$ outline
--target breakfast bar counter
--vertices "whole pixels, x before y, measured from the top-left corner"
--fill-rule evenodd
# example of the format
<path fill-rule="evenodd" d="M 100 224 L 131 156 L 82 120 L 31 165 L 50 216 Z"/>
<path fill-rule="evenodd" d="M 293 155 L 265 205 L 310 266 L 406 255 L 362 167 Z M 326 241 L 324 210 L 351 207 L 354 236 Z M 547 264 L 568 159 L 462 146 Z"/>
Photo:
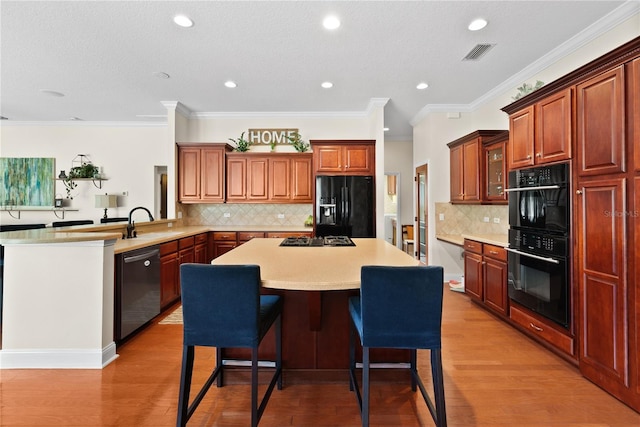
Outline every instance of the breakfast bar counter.
<path fill-rule="evenodd" d="M 349 362 L 348 346 L 349 330 L 348 297 L 358 295 L 360 284 L 360 269 L 364 265 L 413 266 L 420 264 L 417 260 L 382 239 L 362 238 L 352 239 L 356 246 L 334 247 L 282 247 L 280 239 L 264 239 L 256 238 L 213 260 L 213 265 L 238 264 L 255 264 L 260 265 L 263 293 L 281 295 L 284 301 L 282 342 L 283 364 L 288 381 L 299 379 L 303 381 L 346 379 Z M 409 354 L 408 350 L 385 349 L 372 349 L 370 356 L 372 363 L 409 363 Z M 242 349 L 224 349 L 224 359 L 248 359 L 249 353 Z M 272 339 L 265 339 L 260 349 L 260 357 L 273 360 L 275 351 L 271 344 Z"/>

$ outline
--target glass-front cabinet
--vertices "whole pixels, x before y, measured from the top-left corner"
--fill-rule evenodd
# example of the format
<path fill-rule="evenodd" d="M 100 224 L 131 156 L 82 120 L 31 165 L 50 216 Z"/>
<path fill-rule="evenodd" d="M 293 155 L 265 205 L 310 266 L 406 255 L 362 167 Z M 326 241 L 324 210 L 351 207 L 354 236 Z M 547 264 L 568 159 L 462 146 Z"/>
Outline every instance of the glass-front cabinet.
<path fill-rule="evenodd" d="M 507 199 L 505 189 L 507 185 L 506 164 L 505 162 L 508 139 L 508 130 L 503 133 L 499 134 L 483 143 L 483 149 L 485 166 L 484 170 L 485 172 L 483 189 L 484 193 L 482 198 L 484 202 L 497 203 L 506 203 Z"/>

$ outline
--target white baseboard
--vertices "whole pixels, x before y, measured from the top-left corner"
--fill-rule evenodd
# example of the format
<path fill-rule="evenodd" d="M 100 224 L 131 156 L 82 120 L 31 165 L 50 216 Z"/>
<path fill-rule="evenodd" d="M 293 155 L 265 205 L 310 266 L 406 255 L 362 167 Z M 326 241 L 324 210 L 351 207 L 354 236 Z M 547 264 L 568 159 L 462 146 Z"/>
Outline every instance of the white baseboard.
<path fill-rule="evenodd" d="M 17 350 L 6 349 L 0 350 L 0 369 L 102 369 L 117 358 L 115 342 L 112 342 L 101 350 L 85 349 L 39 349 Z"/>

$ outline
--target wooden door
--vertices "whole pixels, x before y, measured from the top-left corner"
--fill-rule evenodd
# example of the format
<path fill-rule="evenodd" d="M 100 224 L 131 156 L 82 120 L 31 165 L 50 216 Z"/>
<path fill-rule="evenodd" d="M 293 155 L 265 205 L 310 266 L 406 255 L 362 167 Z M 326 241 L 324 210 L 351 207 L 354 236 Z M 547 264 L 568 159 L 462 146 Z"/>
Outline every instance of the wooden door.
<path fill-rule="evenodd" d="M 625 109 L 624 70 L 621 66 L 595 77 L 577 86 L 577 114 L 576 123 L 578 152 L 577 165 L 578 175 L 583 176 L 608 174 L 626 171 L 624 162 L 625 156 Z"/>
<path fill-rule="evenodd" d="M 268 181 L 268 160 L 265 156 L 258 158 L 247 158 L 247 200 L 259 200 L 265 201 L 269 198 Z"/>
<path fill-rule="evenodd" d="M 199 148 L 194 148 L 180 147 L 178 155 L 179 159 L 178 171 L 179 173 L 179 201 L 196 201 L 200 199 L 201 162 L 200 157 L 201 152 Z"/>
<path fill-rule="evenodd" d="M 627 238 L 625 213 L 625 178 L 583 180 L 578 186 L 579 193 L 576 197 L 577 279 L 579 286 L 578 295 L 580 346 L 579 354 L 580 370 L 589 379 L 608 390 L 619 393 L 628 385 L 629 377 L 627 354 L 628 302 L 629 293 L 626 277 L 626 266 Z"/>
<path fill-rule="evenodd" d="M 507 315 L 508 302 L 507 287 L 507 263 L 493 259 L 494 258 L 484 257 L 484 297 L 485 305 L 503 315 Z"/>
<path fill-rule="evenodd" d="M 314 152 L 314 156 L 316 173 L 339 172 L 343 172 L 343 158 L 342 160 L 343 152 L 342 147 L 338 145 L 332 145 L 330 146 L 318 146 L 313 148 Z"/>
<path fill-rule="evenodd" d="M 414 219 L 417 226 L 417 232 L 414 232 L 414 238 L 415 242 L 414 249 L 414 256 L 419 260 L 421 264 L 428 264 L 428 203 L 428 167 L 426 164 L 416 168 L 416 174 L 415 178 L 416 186 L 416 215 Z"/>
<path fill-rule="evenodd" d="M 460 201 L 464 200 L 463 176 L 464 172 L 463 155 L 463 147 L 461 144 L 450 149 L 450 201 Z"/>
<path fill-rule="evenodd" d="M 535 163 L 537 164 L 571 159 L 571 128 L 572 118 L 571 114 L 572 108 L 572 91 L 570 88 L 558 93 L 550 96 L 537 103 L 535 107 Z"/>
<path fill-rule="evenodd" d="M 482 302 L 483 296 L 483 257 L 479 254 L 469 252 L 465 252 L 464 259 L 465 289 L 465 293 Z"/>
<path fill-rule="evenodd" d="M 344 171 L 350 174 L 359 174 L 374 175 L 375 172 L 373 166 L 373 146 L 367 145 L 346 145 L 344 148 L 344 158 L 345 160 Z"/>
<path fill-rule="evenodd" d="M 269 198 L 270 201 L 291 201 L 291 159 L 288 157 L 280 157 L 269 158 L 268 170 L 269 178 L 268 176 Z"/>
<path fill-rule="evenodd" d="M 510 170 L 533 165 L 534 161 L 533 153 L 534 149 L 534 106 L 530 106 L 522 110 L 511 115 L 509 119 L 510 123 L 509 128 L 509 145 L 508 156 L 509 160 L 508 165 Z"/>
<path fill-rule="evenodd" d="M 245 158 L 233 158 L 227 157 L 227 194 L 226 199 L 229 201 L 239 201 L 247 199 L 247 185 L 246 181 L 247 171 L 246 173 L 247 163 Z"/>
<path fill-rule="evenodd" d="M 201 152 L 201 197 L 202 201 L 211 202 L 224 202 L 224 193 L 225 171 L 224 167 L 225 163 L 225 152 L 224 148 L 203 148 Z"/>
<path fill-rule="evenodd" d="M 481 163 L 479 158 L 480 152 L 480 137 L 474 140 L 463 144 L 463 170 L 462 174 L 463 186 L 463 200 L 471 202 L 472 201 L 480 201 L 480 167 Z"/>
<path fill-rule="evenodd" d="M 291 188 L 291 199 L 292 201 L 304 203 L 304 202 L 313 203 L 312 163 L 312 159 L 311 155 L 302 154 L 300 155 L 294 155 L 292 159 L 291 172 L 292 181 Z"/>

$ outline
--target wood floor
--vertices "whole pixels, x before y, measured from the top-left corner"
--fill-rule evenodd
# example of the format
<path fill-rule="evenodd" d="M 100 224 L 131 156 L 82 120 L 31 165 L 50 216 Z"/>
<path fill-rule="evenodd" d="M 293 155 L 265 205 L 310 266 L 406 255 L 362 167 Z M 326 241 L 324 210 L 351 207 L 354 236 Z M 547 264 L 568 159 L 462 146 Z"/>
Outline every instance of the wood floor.
<path fill-rule="evenodd" d="M 470 302 L 465 295 L 446 290 L 445 294 L 443 328 L 443 359 L 447 410 L 449 426 L 640 426 L 640 415 L 583 378 L 575 368 Z M 119 349 L 120 358 L 102 370 L 0 370 L 0 426 L 175 426 L 181 351 L 181 326 L 154 324 Z M 359 425 L 360 419 L 354 395 L 350 393 L 346 373 L 344 382 L 310 385 L 286 384 L 282 391 L 275 390 L 260 424 L 265 427 L 298 426 L 346 427 Z M 371 426 L 433 426 L 424 402 L 403 383 L 373 383 Z M 248 385 L 230 385 L 219 389 L 213 387 L 190 421 L 188 426 L 247 426 L 250 418 Z M 214 353 L 207 349 L 196 353 L 196 381 L 203 381 L 214 361 Z M 428 352 L 418 354 L 423 377 L 429 382 Z"/>

